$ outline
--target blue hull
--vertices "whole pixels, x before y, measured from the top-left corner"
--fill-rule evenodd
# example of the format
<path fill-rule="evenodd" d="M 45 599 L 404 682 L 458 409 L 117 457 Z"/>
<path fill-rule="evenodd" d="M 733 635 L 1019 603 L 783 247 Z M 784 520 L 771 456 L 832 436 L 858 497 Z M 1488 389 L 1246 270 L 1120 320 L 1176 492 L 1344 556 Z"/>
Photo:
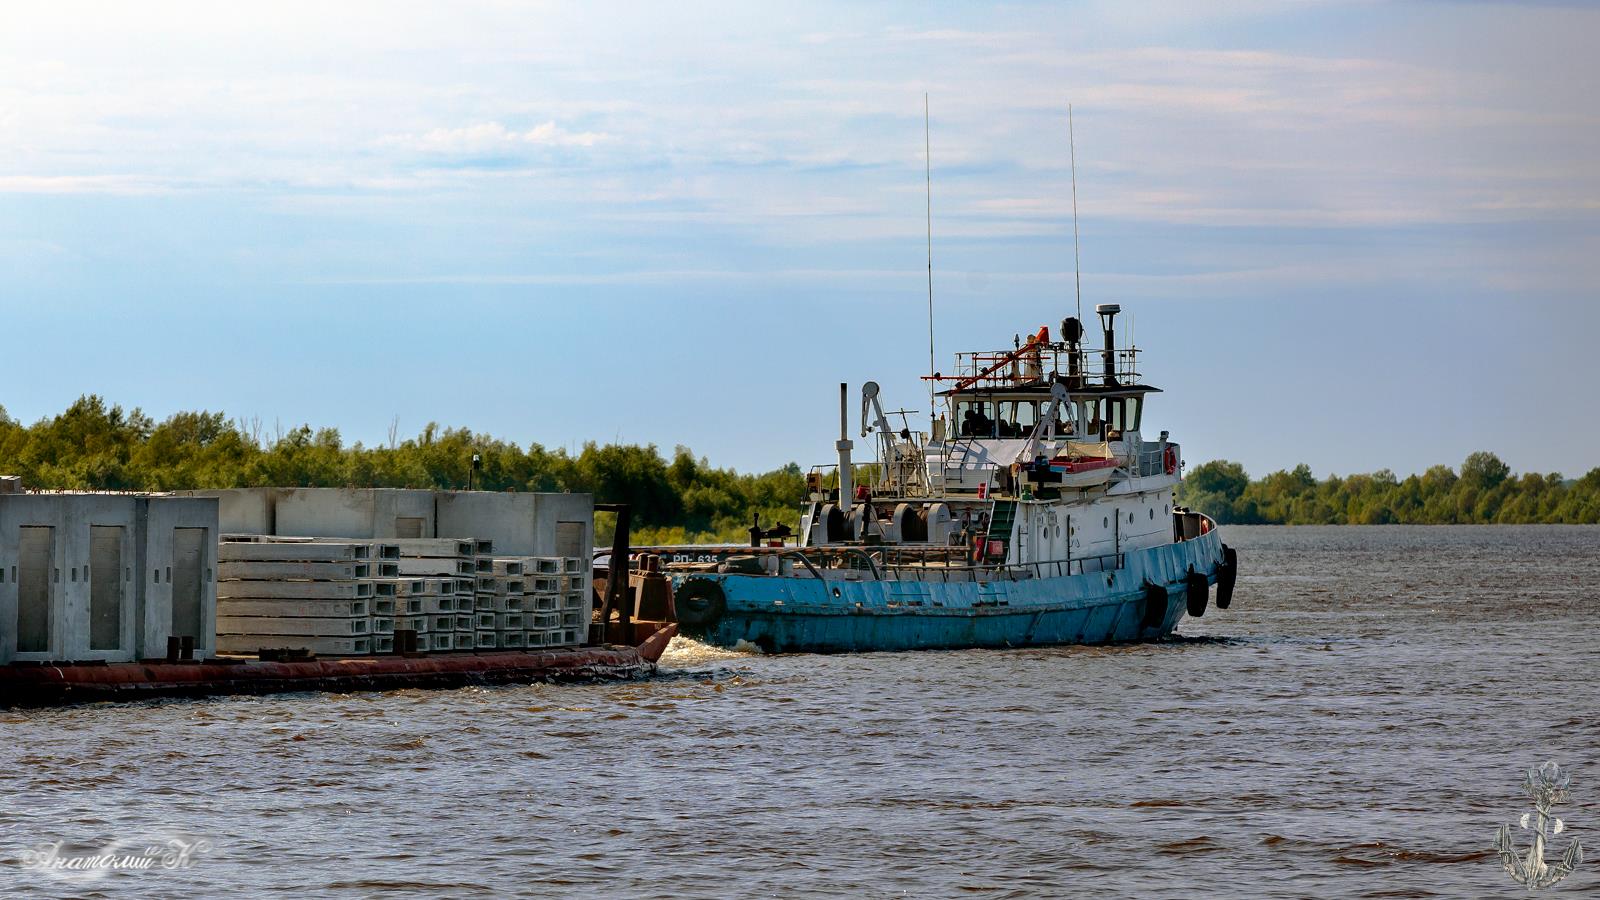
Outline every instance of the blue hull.
<path fill-rule="evenodd" d="M 1213 584 L 1223 556 L 1219 532 L 1214 529 L 1196 539 L 1125 554 L 1122 569 L 1066 576 L 978 582 L 824 581 L 808 576 L 788 577 L 730 574 L 693 575 L 675 581 L 707 580 L 717 582 L 723 597 L 722 608 L 707 622 L 680 621 L 681 634 L 728 649 L 747 641 L 769 652 L 855 652 L 1061 644 L 1093 644 L 1154 639 L 1171 633 L 1186 612 L 1186 579 L 1191 567 Z M 1166 588 L 1165 610 L 1158 614 L 1147 609 L 1147 583 Z"/>

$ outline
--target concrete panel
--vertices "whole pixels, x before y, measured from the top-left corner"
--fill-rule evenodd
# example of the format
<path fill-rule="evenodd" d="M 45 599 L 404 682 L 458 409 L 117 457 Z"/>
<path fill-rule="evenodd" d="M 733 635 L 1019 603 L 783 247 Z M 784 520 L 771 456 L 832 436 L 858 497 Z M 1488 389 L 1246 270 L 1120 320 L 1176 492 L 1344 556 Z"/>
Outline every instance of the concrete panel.
<path fill-rule="evenodd" d="M 340 618 L 367 617 L 370 613 L 368 599 L 322 600 L 292 600 L 218 599 L 218 616 L 264 616 L 294 618 Z"/>
<path fill-rule="evenodd" d="M 538 543 L 536 512 L 537 498 L 544 495 L 519 493 L 463 492 L 439 492 L 435 499 L 437 535 L 445 537 L 472 538 L 492 541 L 495 552 L 505 556 L 533 555 L 533 549 Z"/>
<path fill-rule="evenodd" d="M 224 561 L 219 564 L 219 577 L 224 580 L 293 580 L 350 581 L 369 577 L 369 564 L 350 561 L 288 562 Z"/>
<path fill-rule="evenodd" d="M 275 503 L 275 533 L 281 535 L 300 535 L 318 537 L 394 538 L 420 531 L 422 537 L 434 536 L 434 492 L 422 490 L 378 489 L 336 489 L 298 488 L 279 491 Z M 421 519 L 420 527 L 406 520 Z"/>
<path fill-rule="evenodd" d="M 371 652 L 372 643 L 370 637 L 339 637 L 224 635 L 218 637 L 218 652 L 245 655 L 253 655 L 262 649 L 299 649 L 308 650 L 315 654 L 334 656 L 366 655 Z"/>
<path fill-rule="evenodd" d="M 142 498 L 144 526 L 143 559 L 139 572 L 144 584 L 145 598 L 139 630 L 138 657 L 145 658 L 164 656 L 168 637 L 194 634 L 196 656 L 215 655 L 215 622 L 217 593 L 216 562 L 220 532 L 218 523 L 219 501 L 214 498 L 164 497 Z M 174 585 L 180 574 L 186 581 Z"/>
<path fill-rule="evenodd" d="M 345 582 L 280 581 L 224 581 L 215 586 L 219 597 L 226 599 L 280 599 L 327 600 L 369 598 L 374 596 L 374 585 L 368 581 Z"/>
<path fill-rule="evenodd" d="M 131 582 L 131 562 L 125 566 L 129 528 L 121 525 L 91 525 L 91 552 L 89 570 L 90 592 L 90 650 L 120 651 L 127 643 L 124 614 L 127 604 L 125 582 Z"/>
<path fill-rule="evenodd" d="M 273 509 L 275 489 L 265 488 L 243 488 L 237 489 L 190 491 L 175 492 L 175 496 L 190 498 L 212 498 L 218 501 L 218 526 L 221 533 L 252 534 L 274 534 Z"/>
<path fill-rule="evenodd" d="M 54 526 L 23 526 L 20 530 L 17 563 L 13 570 L 18 589 L 15 649 L 25 653 L 48 653 L 51 649 L 51 628 L 54 591 Z"/>
<path fill-rule="evenodd" d="M 279 636 L 311 636 L 344 637 L 368 634 L 371 626 L 369 617 L 337 618 L 306 618 L 219 616 L 216 620 L 220 633 L 234 635 Z M 390 624 L 392 630 L 392 619 L 386 619 Z"/>
<path fill-rule="evenodd" d="M 223 541 L 218 547 L 219 559 L 225 562 L 272 561 L 348 561 L 367 560 L 371 552 L 371 545 L 350 543 L 316 543 L 304 542 L 284 543 Z"/>

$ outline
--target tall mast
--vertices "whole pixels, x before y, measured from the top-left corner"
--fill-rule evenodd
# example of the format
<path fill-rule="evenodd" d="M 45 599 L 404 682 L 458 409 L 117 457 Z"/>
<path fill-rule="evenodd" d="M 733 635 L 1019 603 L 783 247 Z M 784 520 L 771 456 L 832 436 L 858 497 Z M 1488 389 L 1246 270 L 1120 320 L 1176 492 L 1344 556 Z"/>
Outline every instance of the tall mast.
<path fill-rule="evenodd" d="M 1081 299 L 1081 273 L 1079 257 L 1079 244 L 1078 221 L 1075 169 L 1075 143 L 1073 131 L 1072 107 L 1069 102 L 1069 148 L 1071 163 L 1072 202 L 1073 210 L 1075 282 L 1077 319 L 1082 322 Z"/>
<path fill-rule="evenodd" d="M 930 418 L 929 435 L 933 434 L 933 424 L 937 418 L 936 397 L 937 383 L 932 378 L 936 370 L 934 339 L 934 316 L 931 239 L 931 145 L 928 95 L 925 91 L 925 185 L 927 242 L 928 331 L 929 337 L 929 364 Z"/>

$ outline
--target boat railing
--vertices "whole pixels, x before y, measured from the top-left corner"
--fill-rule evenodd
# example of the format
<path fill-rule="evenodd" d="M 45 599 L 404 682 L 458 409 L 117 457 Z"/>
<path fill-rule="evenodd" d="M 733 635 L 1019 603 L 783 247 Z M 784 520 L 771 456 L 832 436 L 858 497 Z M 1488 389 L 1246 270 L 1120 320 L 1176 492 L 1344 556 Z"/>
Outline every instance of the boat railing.
<path fill-rule="evenodd" d="M 1179 445 L 1172 443 L 1147 443 L 1136 455 L 1134 462 L 1136 467 L 1136 474 L 1141 477 L 1155 476 L 1166 473 L 1166 455 L 1169 449 L 1176 455 L 1179 449 Z"/>
<path fill-rule="evenodd" d="M 1125 556 L 1123 552 L 1018 563 L 969 563 L 965 547 L 926 548 L 910 551 L 889 547 L 866 548 L 848 547 L 790 548 L 777 554 L 778 558 L 797 560 L 816 580 L 827 581 L 824 570 L 849 570 L 866 572 L 873 581 L 891 580 L 910 581 L 943 581 L 1018 580 L 1023 573 L 1034 578 L 1060 577 L 1110 571 L 1124 567 Z M 915 573 L 917 578 L 900 577 Z"/>
<path fill-rule="evenodd" d="M 943 581 L 950 581 L 950 572 L 973 576 L 956 580 L 977 580 L 977 572 L 1003 576 L 1013 581 L 1018 572 L 1030 572 L 1035 578 L 1058 577 L 1119 569 L 1123 567 L 1125 553 L 1115 553 L 1028 562 L 975 564 L 965 562 L 965 548 L 952 548 L 963 554 L 962 565 L 950 565 L 948 559 L 939 565 L 930 565 L 926 554 L 920 559 L 908 562 L 895 556 L 895 548 L 885 548 L 884 573 L 917 573 L 924 576 L 935 574 Z M 915 580 L 932 580 L 926 576 Z"/>
<path fill-rule="evenodd" d="M 955 372 L 939 375 L 941 381 L 952 381 L 963 389 L 1003 388 L 1037 381 L 1051 373 L 1066 374 L 1070 368 L 1070 352 L 1064 344 L 1046 344 L 1033 349 L 1032 345 L 1015 349 L 956 353 Z M 1137 383 L 1142 376 L 1138 369 L 1139 349 L 1117 349 L 1115 353 L 1114 369 L 1118 380 L 1123 383 Z M 1079 369 L 1086 377 L 1099 378 L 1103 372 L 1103 350 L 1083 349 Z"/>

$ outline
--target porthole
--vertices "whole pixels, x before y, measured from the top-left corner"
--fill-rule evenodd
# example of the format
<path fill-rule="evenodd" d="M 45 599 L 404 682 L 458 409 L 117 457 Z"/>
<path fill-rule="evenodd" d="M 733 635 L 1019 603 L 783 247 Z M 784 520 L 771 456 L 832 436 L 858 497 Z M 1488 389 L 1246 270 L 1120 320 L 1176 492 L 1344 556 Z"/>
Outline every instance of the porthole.
<path fill-rule="evenodd" d="M 1153 521 L 1154 516 L 1154 512 L 1153 507 L 1149 509 L 1149 519 Z"/>
<path fill-rule="evenodd" d="M 1128 515 L 1128 520 L 1131 525 L 1134 521 L 1134 515 L 1131 511 Z"/>
<path fill-rule="evenodd" d="M 1103 517 L 1103 528 L 1109 528 L 1109 521 L 1108 517 Z"/>
<path fill-rule="evenodd" d="M 1170 514 L 1171 510 L 1170 509 L 1170 505 L 1164 504 L 1164 514 Z"/>

